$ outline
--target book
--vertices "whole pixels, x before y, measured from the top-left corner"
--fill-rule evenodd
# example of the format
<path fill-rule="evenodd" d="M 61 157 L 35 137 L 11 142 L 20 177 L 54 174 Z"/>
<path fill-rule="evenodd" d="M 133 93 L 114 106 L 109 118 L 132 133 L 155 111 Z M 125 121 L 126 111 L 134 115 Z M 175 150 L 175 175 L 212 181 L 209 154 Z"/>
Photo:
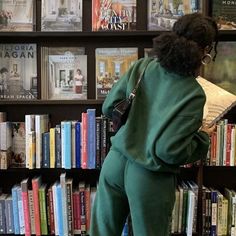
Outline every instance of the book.
<path fill-rule="evenodd" d="M 130 0 L 126 1 L 122 0 L 92 0 L 92 30 L 95 31 L 102 31 L 111 30 L 116 31 L 114 30 L 125 31 L 136 30 L 136 4 L 137 4 L 136 0 Z"/>
<path fill-rule="evenodd" d="M 35 13 L 36 8 L 35 10 L 36 1 L 34 0 L 1 0 L 0 5 L 0 31 L 31 31 L 35 30 L 35 22 L 36 18 Z"/>
<path fill-rule="evenodd" d="M 14 167 L 20 167 L 24 168 L 26 167 L 25 156 L 25 122 L 12 122 L 12 151 L 11 166 Z"/>
<path fill-rule="evenodd" d="M 37 99 L 37 55 L 36 44 L 23 43 L 21 44 L 0 44 L 0 99 L 7 99 L 28 100 Z"/>
<path fill-rule="evenodd" d="M 235 12 L 236 10 L 236 6 L 235 1 L 229 1 L 215 0 L 213 1 L 212 2 L 212 16 L 217 22 L 219 31 L 220 30 L 236 30 L 236 16 Z"/>
<path fill-rule="evenodd" d="M 41 31 L 82 31 L 82 21 L 83 17 L 82 6 L 82 0 L 66 0 L 68 1 L 60 0 L 49 1 L 47 0 L 42 0 L 41 5 Z"/>
<path fill-rule="evenodd" d="M 50 48 L 44 47 L 42 50 L 42 80 L 42 99 L 58 100 L 63 99 L 87 99 L 87 55 L 84 55 L 84 47 L 48 47 Z"/>
<path fill-rule="evenodd" d="M 203 72 L 203 77 L 207 78 L 210 81 L 228 91 L 236 95 L 236 86 L 235 79 L 236 69 L 235 65 L 236 55 L 236 42 L 234 41 L 227 41 L 223 42 L 219 42 L 218 46 L 217 47 L 217 55 L 214 62 L 204 67 Z"/>
<path fill-rule="evenodd" d="M 204 91 L 206 95 L 206 102 L 204 108 L 203 121 L 209 126 L 213 125 L 215 123 L 221 119 L 230 109 L 236 105 L 236 95 L 232 94 L 229 92 L 214 84 L 207 80 L 202 77 L 199 76 L 197 79 L 198 83 L 200 84 Z"/>
<path fill-rule="evenodd" d="M 147 26 L 148 30 L 160 30 L 164 31 L 167 30 L 171 30 L 174 24 L 178 19 L 180 17 L 184 15 L 196 12 L 201 12 L 202 10 L 202 1 L 200 0 L 191 0 L 179 1 L 165 0 L 161 1 L 157 0 L 148 0 L 148 24 Z"/>
<path fill-rule="evenodd" d="M 114 83 L 116 83 L 120 78 L 130 67 L 138 58 L 138 48 L 96 48 L 95 54 L 96 62 L 96 95 L 97 99 L 104 99 L 111 89 Z"/>

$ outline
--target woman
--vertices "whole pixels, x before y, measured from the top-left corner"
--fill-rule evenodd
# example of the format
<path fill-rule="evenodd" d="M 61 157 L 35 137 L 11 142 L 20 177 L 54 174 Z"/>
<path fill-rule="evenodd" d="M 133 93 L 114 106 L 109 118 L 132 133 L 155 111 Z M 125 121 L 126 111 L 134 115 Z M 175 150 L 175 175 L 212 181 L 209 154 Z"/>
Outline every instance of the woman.
<path fill-rule="evenodd" d="M 115 104 L 129 94 L 133 89 L 139 74 L 148 62 L 144 76 L 141 82 L 131 108 L 127 122 L 116 134 L 111 140 L 112 146 L 106 158 L 101 171 L 97 193 L 92 212 L 91 231 L 90 236 L 120 236 L 128 213 L 131 213 L 134 236 L 165 236 L 169 234 L 170 219 L 175 199 L 176 178 L 180 165 L 191 163 L 206 157 L 209 144 L 209 136 L 214 128 L 203 128 L 202 123 L 205 94 L 201 87 L 195 79 L 199 73 L 201 64 L 207 64 L 211 58 L 209 53 L 215 40 L 215 55 L 218 34 L 217 25 L 213 20 L 197 13 L 182 16 L 174 25 L 172 32 L 162 34 L 153 40 L 153 51 L 158 59 L 140 59 L 135 64 L 113 87 L 103 104 L 103 112 L 106 116 L 111 117 L 112 110 Z"/>

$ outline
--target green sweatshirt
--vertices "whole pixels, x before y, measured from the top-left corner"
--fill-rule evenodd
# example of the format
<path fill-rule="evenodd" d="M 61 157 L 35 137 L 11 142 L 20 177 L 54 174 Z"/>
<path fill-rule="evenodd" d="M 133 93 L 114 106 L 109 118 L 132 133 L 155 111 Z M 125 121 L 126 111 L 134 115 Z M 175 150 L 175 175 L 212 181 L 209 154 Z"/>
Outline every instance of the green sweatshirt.
<path fill-rule="evenodd" d="M 111 117 L 113 107 L 116 103 L 129 95 L 136 83 L 139 75 L 148 61 L 150 62 L 141 81 L 131 108 L 126 124 L 111 138 L 112 148 L 118 151 L 132 161 L 134 161 L 147 168 L 154 171 L 169 172 L 178 172 L 180 165 L 191 163 L 206 157 L 209 145 L 209 136 L 204 132 L 199 130 L 202 123 L 203 109 L 206 98 L 203 90 L 194 77 L 185 77 L 172 73 L 168 72 L 160 65 L 156 59 L 143 58 L 138 60 L 118 82 L 113 87 L 106 98 L 103 104 L 102 111 L 107 117 Z"/>

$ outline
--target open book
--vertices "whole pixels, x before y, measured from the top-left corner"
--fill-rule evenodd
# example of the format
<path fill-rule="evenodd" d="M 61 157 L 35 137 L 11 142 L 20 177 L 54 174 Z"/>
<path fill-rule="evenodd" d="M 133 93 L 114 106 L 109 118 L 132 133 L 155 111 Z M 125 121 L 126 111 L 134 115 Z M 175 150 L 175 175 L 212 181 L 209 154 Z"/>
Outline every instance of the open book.
<path fill-rule="evenodd" d="M 204 107 L 204 113 L 203 118 L 207 125 L 210 126 L 212 125 L 223 117 L 230 109 L 236 105 L 236 95 L 233 94 L 214 84 L 210 82 L 202 77 L 198 76 L 197 79 L 198 82 L 202 87 L 205 92 L 206 96 L 206 103 Z"/>

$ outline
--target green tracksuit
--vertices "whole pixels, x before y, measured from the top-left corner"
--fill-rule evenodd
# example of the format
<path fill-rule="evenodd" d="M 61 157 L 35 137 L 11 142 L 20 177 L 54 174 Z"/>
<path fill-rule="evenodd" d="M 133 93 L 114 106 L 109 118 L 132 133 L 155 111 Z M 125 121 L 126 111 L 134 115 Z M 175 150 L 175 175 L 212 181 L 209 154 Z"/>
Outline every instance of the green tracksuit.
<path fill-rule="evenodd" d="M 126 123 L 111 140 L 112 146 L 106 158 L 101 171 L 97 193 L 93 209 L 90 236 L 120 236 L 127 215 L 130 210 L 133 224 L 134 236 L 168 236 L 169 221 L 175 200 L 175 174 L 179 172 L 179 165 L 194 162 L 206 156 L 209 144 L 209 137 L 205 132 L 199 131 L 202 122 L 203 108 L 205 101 L 205 93 L 194 77 L 185 77 L 168 72 L 162 68 L 156 59 L 151 59 L 141 82 L 134 100 Z M 130 69 L 113 87 L 103 104 L 103 112 L 106 116 L 110 117 L 114 105 L 130 93 L 134 87 L 141 72 L 149 59 L 139 59 Z"/>

